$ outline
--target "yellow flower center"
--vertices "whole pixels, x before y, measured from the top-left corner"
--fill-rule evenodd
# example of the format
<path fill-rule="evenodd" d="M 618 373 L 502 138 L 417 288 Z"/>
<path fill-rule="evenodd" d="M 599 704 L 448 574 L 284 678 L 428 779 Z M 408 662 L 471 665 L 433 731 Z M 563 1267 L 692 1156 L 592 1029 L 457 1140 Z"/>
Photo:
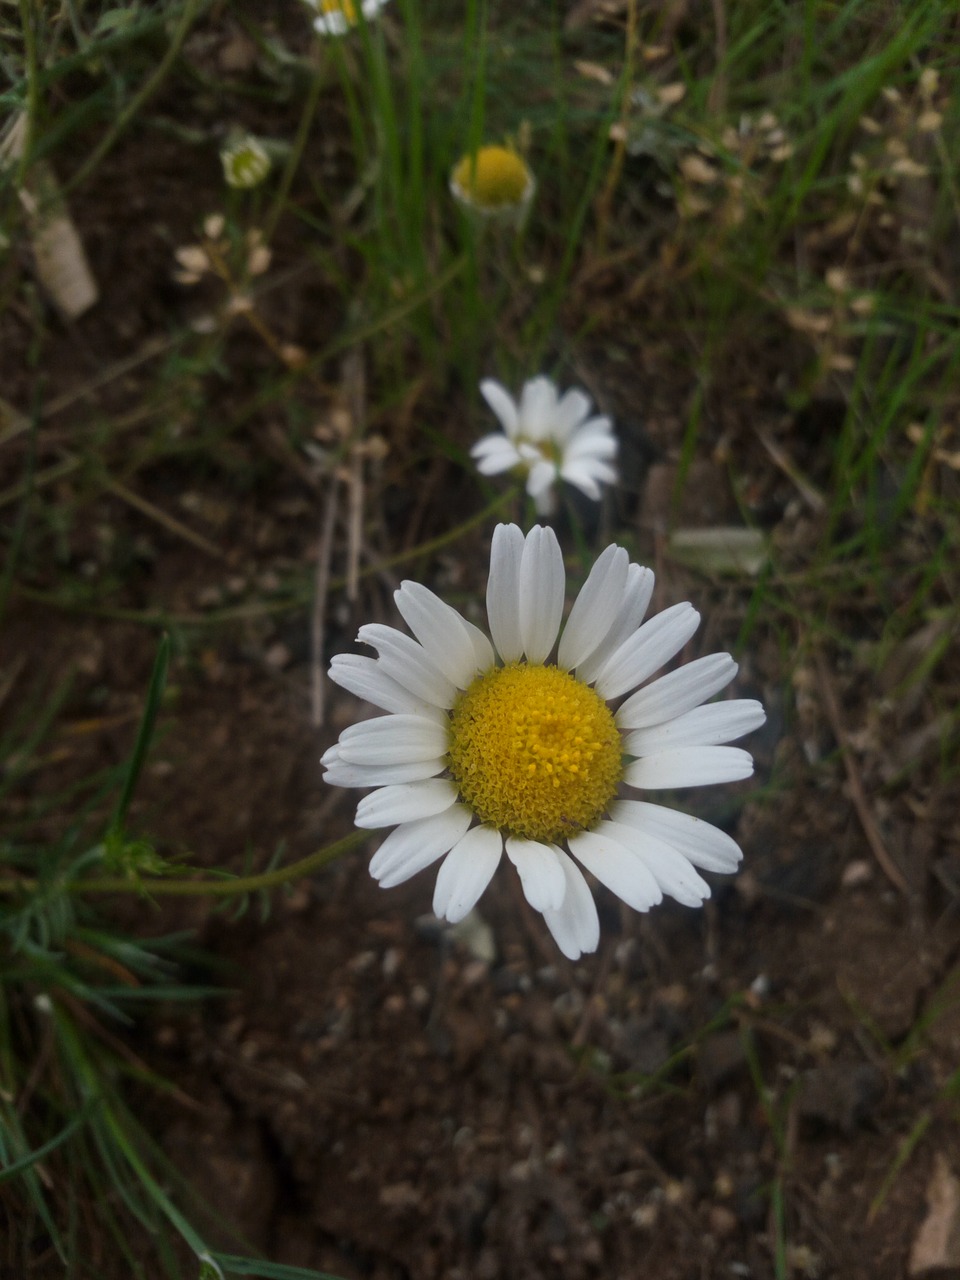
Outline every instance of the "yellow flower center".
<path fill-rule="evenodd" d="M 516 152 L 501 146 L 485 146 L 473 154 L 464 156 L 457 164 L 453 172 L 453 183 L 463 197 L 482 207 L 494 208 L 521 204 L 528 191 L 531 179 L 527 166 Z"/>
<path fill-rule="evenodd" d="M 459 699 L 452 711 L 448 764 L 463 800 L 481 820 L 510 834 L 554 843 L 594 824 L 614 796 L 622 774 L 621 740 L 610 709 L 594 690 L 555 666 L 513 664 L 493 669 L 478 677 Z"/>
<path fill-rule="evenodd" d="M 319 8 L 321 13 L 325 15 L 334 14 L 341 14 L 350 26 L 357 25 L 357 13 L 356 8 L 352 0 L 319 0 Z"/>

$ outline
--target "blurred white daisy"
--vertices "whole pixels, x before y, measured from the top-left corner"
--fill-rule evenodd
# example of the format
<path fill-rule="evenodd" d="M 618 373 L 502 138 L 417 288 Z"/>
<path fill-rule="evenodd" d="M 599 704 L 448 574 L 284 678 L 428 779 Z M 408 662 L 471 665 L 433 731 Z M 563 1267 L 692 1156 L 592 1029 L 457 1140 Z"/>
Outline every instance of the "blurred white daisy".
<path fill-rule="evenodd" d="M 540 515 L 551 514 L 555 505 L 554 484 L 562 478 L 596 501 L 601 497 L 600 483 L 613 483 L 618 476 L 611 462 L 619 448 L 610 419 L 605 416 L 590 417 L 591 399 L 580 389 L 570 389 L 560 398 L 554 383 L 542 375 L 525 383 L 518 404 L 500 383 L 489 378 L 480 383 L 481 393 L 501 423 L 504 431 L 484 436 L 470 450 L 481 474 L 490 475 L 512 470 L 526 476 L 526 487 Z"/>
<path fill-rule="evenodd" d="M 377 650 L 378 658 L 338 654 L 330 664 L 331 679 L 389 713 L 349 726 L 322 758 L 326 781 L 339 786 L 376 788 L 357 805 L 356 823 L 363 828 L 395 827 L 375 853 L 369 868 L 382 887 L 394 886 L 440 860 L 433 911 L 450 922 L 460 921 L 477 903 L 505 853 L 517 870 L 526 899 L 542 914 L 561 951 L 572 960 L 598 947 L 599 917 L 581 865 L 631 907 L 644 912 L 667 895 L 695 907 L 711 893 L 697 869 L 730 873 L 742 857 L 729 835 L 690 815 L 636 798 L 635 792 L 735 781 L 750 776 L 754 764 L 748 751 L 724 745 L 762 725 L 765 711 L 755 700 L 706 701 L 732 681 L 738 667 L 728 653 L 705 656 L 645 684 L 682 649 L 698 627 L 699 614 L 686 602 L 642 622 L 653 592 L 653 572 L 630 562 L 626 549 L 611 544 L 598 558 L 572 606 L 553 659 L 566 595 L 561 549 L 551 528 L 498 525 L 493 536 L 486 608 L 493 642 L 427 588 L 406 580 L 395 594 L 398 609 L 417 639 L 386 625 L 364 625 L 357 638 Z"/>
<path fill-rule="evenodd" d="M 353 0 L 306 0 L 307 5 L 316 15 L 313 24 L 315 31 L 322 36 L 343 36 L 356 27 L 361 13 L 366 22 L 373 20 L 389 0 L 363 0 L 359 5 Z"/>
<path fill-rule="evenodd" d="M 487 145 L 461 157 L 450 174 L 450 190 L 456 200 L 468 210 L 486 219 L 500 219 L 519 224 L 524 220 L 535 192 L 536 184 L 533 174 L 521 156 L 512 148 L 499 145 Z"/>

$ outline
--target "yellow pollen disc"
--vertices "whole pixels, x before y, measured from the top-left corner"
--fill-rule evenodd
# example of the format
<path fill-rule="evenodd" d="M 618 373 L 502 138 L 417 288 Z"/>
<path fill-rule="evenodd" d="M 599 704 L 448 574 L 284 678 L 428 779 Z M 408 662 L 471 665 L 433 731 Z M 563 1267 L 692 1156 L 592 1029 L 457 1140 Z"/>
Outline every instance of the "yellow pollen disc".
<path fill-rule="evenodd" d="M 341 14 L 350 25 L 355 25 L 357 21 L 357 12 L 352 0 L 320 0 L 320 13 L 325 14 Z"/>
<path fill-rule="evenodd" d="M 506 147 L 490 145 L 480 148 L 476 153 L 464 156 L 455 166 L 452 177 L 453 183 L 463 197 L 482 207 L 495 208 L 521 204 L 527 194 L 531 181 L 530 172 L 521 157 Z"/>
<path fill-rule="evenodd" d="M 448 765 L 463 800 L 481 820 L 513 835 L 554 843 L 594 824 L 614 796 L 622 774 L 621 740 L 610 709 L 594 690 L 554 666 L 515 664 L 491 670 L 476 679 L 461 696 L 451 712 Z"/>

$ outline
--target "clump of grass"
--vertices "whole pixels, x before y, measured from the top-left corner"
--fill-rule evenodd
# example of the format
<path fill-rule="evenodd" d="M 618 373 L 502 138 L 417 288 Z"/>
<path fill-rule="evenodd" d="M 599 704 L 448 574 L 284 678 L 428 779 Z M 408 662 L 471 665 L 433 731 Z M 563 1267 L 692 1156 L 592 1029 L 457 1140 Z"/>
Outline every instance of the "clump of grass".
<path fill-rule="evenodd" d="M 101 1257 L 107 1249 L 140 1276 L 149 1241 L 166 1275 L 182 1275 L 183 1247 L 196 1258 L 192 1273 L 207 1277 L 250 1274 L 291 1280 L 317 1280 L 318 1272 L 274 1265 L 213 1250 L 177 1201 L 183 1198 L 183 1181 L 134 1115 L 131 1094 L 149 1089 L 177 1100 L 177 1084 L 159 1077 L 130 1047 L 124 1034 L 153 1003 L 173 1008 L 222 995 L 221 988 L 179 980 L 180 969 L 201 959 L 181 932 L 148 939 L 128 931 L 94 906 L 89 893 L 98 885 L 145 898 L 177 883 L 168 879 L 178 870 L 147 841 L 127 833 L 127 814 L 154 733 L 166 677 L 170 643 L 161 642 L 137 739 L 127 762 L 81 784 L 90 794 L 56 839 L 29 839 L 26 833 L 41 815 L 37 806 L 22 815 L 19 827 L 0 842 L 0 1121 L 0 1186 L 9 1224 L 5 1257 L 24 1276 L 45 1256 L 57 1256 L 70 1274 L 88 1274 L 80 1259 Z M 70 687 L 66 681 L 56 694 L 0 740 L 5 792 L 28 772 Z M 118 794 L 106 822 L 96 816 L 112 791 Z M 65 812 L 71 798 L 60 794 L 51 803 Z M 143 1229 L 139 1242 L 131 1233 L 132 1222 Z"/>

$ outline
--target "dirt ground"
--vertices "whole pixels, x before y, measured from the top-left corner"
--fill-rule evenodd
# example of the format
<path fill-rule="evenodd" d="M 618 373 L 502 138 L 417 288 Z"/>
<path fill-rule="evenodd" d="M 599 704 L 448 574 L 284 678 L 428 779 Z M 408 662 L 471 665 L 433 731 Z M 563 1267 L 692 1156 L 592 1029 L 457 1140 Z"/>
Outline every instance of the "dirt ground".
<path fill-rule="evenodd" d="M 835 650 L 797 660 L 763 624 L 742 654 L 737 694 L 763 698 L 769 723 L 750 743 L 758 764 L 754 783 L 690 794 L 684 803 L 731 832 L 745 851 L 740 875 L 714 878 L 714 896 L 700 913 L 669 904 L 639 918 L 600 888 L 601 950 L 574 966 L 562 958 L 506 873 L 495 878 L 471 930 L 441 930 L 430 914 L 431 875 L 385 893 L 368 877 L 364 850 L 237 918 L 205 906 L 104 906 L 152 934 L 189 924 L 218 963 L 226 994 L 187 1014 L 164 1009 L 129 1034 L 131 1048 L 186 1095 L 180 1103 L 145 1091 L 135 1105 L 174 1162 L 224 1223 L 207 1231 L 214 1243 L 355 1280 L 604 1280 L 796 1277 L 889 1280 L 910 1275 L 960 1275 L 958 1239 L 931 1253 L 930 1233 L 958 1226 L 960 1123 L 942 1089 L 960 1061 L 960 795 L 929 730 L 940 710 L 921 686 L 910 705 L 892 704 Z M 45 490 L 46 510 L 72 513 L 60 528 L 49 514 L 36 526 L 17 577 L 23 586 L 65 601 L 71 583 L 102 581 L 108 608 L 195 615 L 219 606 L 250 605 L 250 615 L 209 627 L 175 626 L 171 689 L 130 825 L 204 867 L 264 867 L 277 850 L 290 862 L 351 829 L 352 796 L 323 786 L 318 757 L 360 708 L 330 685 L 325 727 L 312 728 L 308 609 L 260 610 L 292 576 L 309 582 L 321 521 L 319 493 L 283 448 L 267 412 L 230 428 L 230 414 L 274 367 L 270 354 L 239 325 L 227 346 L 229 376 L 194 374 L 203 414 L 223 414 L 220 442 L 126 470 L 142 427 L 108 437 L 100 461 L 156 508 L 174 513 L 224 553 L 209 554 L 88 477 L 101 425 L 135 412 L 165 356 L 148 345 L 199 310 L 198 296 L 171 283 L 172 250 L 196 238 L 197 218 L 217 204 L 216 175 L 200 176 L 185 208 L 176 149 L 160 142 L 149 156 L 123 142 L 70 205 L 104 296 L 87 318 L 68 325 L 44 313 L 43 402 L 64 404 L 40 424 L 38 466 L 80 452 L 86 469 Z M 0 639 L 2 665 L 26 694 L 53 687 L 68 669 L 75 682 L 30 786 L 33 795 L 123 759 L 131 746 L 157 642 L 154 628 L 96 614 L 87 594 L 70 610 L 15 591 Z M 751 592 L 686 570 L 665 555 L 660 514 L 679 459 L 687 393 L 665 346 L 651 341 L 631 371 L 605 363 L 601 343 L 580 353 L 585 383 L 605 387 L 624 436 L 624 490 L 602 519 L 614 537 L 625 529 L 658 573 L 659 605 L 691 598 L 707 620 L 687 657 L 735 645 Z M 757 371 L 731 367 L 683 500 L 691 523 L 711 524 L 734 509 L 725 464 L 706 446 L 730 441 L 767 529 L 798 562 L 817 531 L 797 517 L 787 482 L 751 440 L 736 397 Z M 385 464 L 371 558 L 442 533 L 451 510 L 467 515 L 480 504 L 472 480 L 447 460 L 411 460 L 398 445 Z M 331 593 L 325 657 L 348 646 L 359 622 L 396 621 L 388 590 L 407 574 L 461 600 L 483 589 L 490 528 L 480 527 L 440 554 L 365 579 L 356 603 Z M 340 322 L 319 274 L 295 275 L 262 303 L 284 338 L 315 350 Z M 18 303 L 0 321 L 7 402 L 29 410 L 34 314 Z M 787 424 L 803 464 L 816 479 L 818 434 L 829 430 L 838 406 L 826 399 L 804 423 Z M 2 484 L 17 483 L 25 457 L 22 439 L 4 444 Z M 195 432 L 182 381 L 175 399 L 186 444 Z M 118 208 L 103 192 L 136 190 L 135 207 Z M 336 399 L 334 363 L 328 402 L 303 405 L 320 416 Z M 405 441 L 400 417 L 378 425 Z M 909 785 L 887 786 L 910 761 Z M 281 230 L 278 264 L 294 255 Z"/>

